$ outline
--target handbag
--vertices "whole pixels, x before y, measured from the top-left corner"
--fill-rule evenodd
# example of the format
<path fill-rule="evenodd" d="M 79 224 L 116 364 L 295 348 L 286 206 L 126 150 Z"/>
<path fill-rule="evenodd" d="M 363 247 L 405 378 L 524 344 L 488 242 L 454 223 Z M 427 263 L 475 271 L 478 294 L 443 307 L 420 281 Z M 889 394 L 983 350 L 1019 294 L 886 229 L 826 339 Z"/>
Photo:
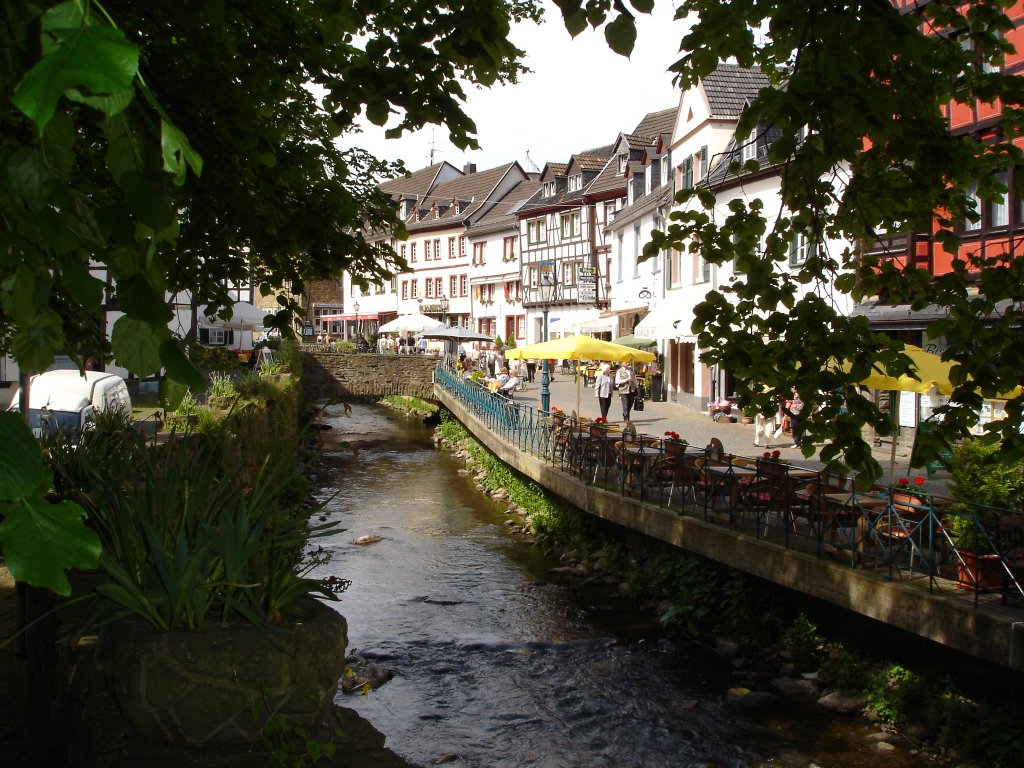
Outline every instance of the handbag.
<path fill-rule="evenodd" d="M 644 400 L 638 396 L 635 400 L 633 404 L 633 410 L 641 412 L 644 410 Z"/>

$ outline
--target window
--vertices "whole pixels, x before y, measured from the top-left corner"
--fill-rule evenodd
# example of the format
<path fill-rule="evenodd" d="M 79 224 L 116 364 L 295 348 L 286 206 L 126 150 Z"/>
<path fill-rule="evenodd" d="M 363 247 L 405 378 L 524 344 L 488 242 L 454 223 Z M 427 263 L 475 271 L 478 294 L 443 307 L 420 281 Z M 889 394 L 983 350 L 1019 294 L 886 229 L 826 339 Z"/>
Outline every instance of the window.
<path fill-rule="evenodd" d="M 999 195 L 1000 196 L 988 202 L 990 226 L 995 227 L 1005 227 L 1009 225 L 1009 187 L 1010 181 L 1008 172 L 1004 171 L 995 174 L 995 180 L 1007 189 Z"/>
<path fill-rule="evenodd" d="M 513 236 L 503 238 L 503 256 L 502 254 L 503 261 L 514 261 L 516 257 L 515 252 L 515 246 L 517 238 Z"/>
<path fill-rule="evenodd" d="M 443 277 L 437 277 L 433 279 L 434 285 L 435 296 L 439 298 L 443 295 Z"/>
<path fill-rule="evenodd" d="M 434 281 L 428 277 L 425 281 L 425 298 L 434 298 Z"/>
<path fill-rule="evenodd" d="M 561 214 L 562 238 L 576 238 L 580 236 L 580 228 L 581 214 L 577 212 L 566 214 Z"/>
<path fill-rule="evenodd" d="M 582 174 L 574 174 L 568 178 L 568 191 L 579 191 L 582 187 Z"/>
<path fill-rule="evenodd" d="M 465 256 L 467 251 L 466 250 L 466 236 L 459 236 L 459 252 L 460 256 Z"/>
<path fill-rule="evenodd" d="M 401 298 L 404 300 L 409 298 L 409 281 L 403 280 L 401 284 Z"/>
<path fill-rule="evenodd" d="M 417 260 L 417 243 L 410 243 L 410 262 L 415 263 Z"/>
<path fill-rule="evenodd" d="M 579 262 L 563 262 L 561 266 L 562 268 L 562 282 L 564 286 L 571 286 L 575 284 L 579 265 Z"/>
<path fill-rule="evenodd" d="M 400 256 L 402 260 L 406 260 L 407 256 L 407 245 L 403 243 L 400 247 Z"/>
<path fill-rule="evenodd" d="M 458 290 L 458 276 L 452 274 L 449 278 L 449 297 L 455 297 L 459 295 Z"/>
<path fill-rule="evenodd" d="M 481 266 L 485 264 L 485 250 L 486 242 L 473 243 L 473 255 L 472 264 L 476 266 Z"/>
<path fill-rule="evenodd" d="M 640 224 L 634 224 L 633 231 L 634 240 L 633 244 L 634 248 L 633 269 L 633 278 L 639 278 L 640 262 L 640 257 L 642 238 Z"/>
<path fill-rule="evenodd" d="M 209 328 L 207 332 L 208 339 L 206 343 L 211 346 L 224 346 L 228 343 L 226 330 L 221 328 Z"/>
<path fill-rule="evenodd" d="M 699 158 L 699 179 L 705 179 L 708 173 L 709 153 L 708 146 L 706 145 L 701 147 Z"/>
<path fill-rule="evenodd" d="M 542 191 L 542 197 L 550 197 L 555 195 L 556 191 L 556 185 L 554 181 L 548 181 L 543 184 Z"/>
<path fill-rule="evenodd" d="M 618 156 L 618 169 L 620 173 L 624 173 L 626 169 L 627 163 L 627 156 L 624 152 Z"/>
<path fill-rule="evenodd" d="M 441 238 L 434 239 L 434 260 L 440 260 L 441 256 Z"/>
<path fill-rule="evenodd" d="M 603 224 L 606 225 L 613 220 L 615 212 L 615 202 L 606 202 L 603 207 Z"/>
<path fill-rule="evenodd" d="M 413 279 L 410 283 L 410 298 L 415 300 L 418 296 L 418 281 Z"/>
<path fill-rule="evenodd" d="M 536 219 L 527 222 L 527 234 L 529 243 L 541 243 L 545 241 L 545 223 L 543 219 Z"/>
<path fill-rule="evenodd" d="M 741 150 L 741 159 L 744 163 L 749 160 L 755 160 L 757 157 L 757 153 L 758 135 L 756 130 L 750 135 L 749 135 L 742 145 Z"/>
<path fill-rule="evenodd" d="M 453 236 L 448 238 L 448 243 L 449 259 L 455 259 L 457 254 L 456 247 L 457 238 Z"/>
<path fill-rule="evenodd" d="M 963 219 L 962 226 L 965 232 L 981 231 L 982 223 L 980 216 L 982 209 L 982 202 L 978 195 L 978 183 L 973 181 L 966 192 L 971 201 L 971 208 L 979 214 L 979 219 L 975 221 L 967 218 Z"/>
<path fill-rule="evenodd" d="M 688 189 L 692 188 L 694 184 L 693 167 L 693 161 L 692 157 L 687 157 L 681 165 L 680 168 L 679 180 L 681 189 Z"/>
<path fill-rule="evenodd" d="M 465 273 L 459 276 L 459 295 L 462 297 L 466 297 L 468 294 L 468 277 Z"/>
<path fill-rule="evenodd" d="M 517 315 L 516 318 L 516 337 L 521 339 L 525 338 L 526 332 L 526 319 L 525 315 Z"/>
<path fill-rule="evenodd" d="M 806 262 L 808 258 L 816 254 L 817 249 L 815 241 L 803 234 L 799 234 L 794 236 L 790 243 L 789 262 L 790 266 L 798 266 Z"/>

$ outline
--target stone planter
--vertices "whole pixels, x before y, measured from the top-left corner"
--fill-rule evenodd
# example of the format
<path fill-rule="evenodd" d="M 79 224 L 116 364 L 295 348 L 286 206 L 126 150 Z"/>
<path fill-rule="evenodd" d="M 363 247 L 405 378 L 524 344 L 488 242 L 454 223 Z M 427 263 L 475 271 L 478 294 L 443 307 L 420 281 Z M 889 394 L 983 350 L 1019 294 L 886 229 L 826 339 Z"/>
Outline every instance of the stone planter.
<path fill-rule="evenodd" d="M 345 618 L 328 606 L 310 600 L 306 619 L 288 626 L 270 627 L 241 624 L 220 628 L 161 631 L 137 621 L 114 624 L 103 664 L 121 711 L 143 740 L 150 742 L 197 745 L 255 742 L 262 723 L 275 716 L 312 729 L 330 709 L 346 663 L 347 625 Z"/>

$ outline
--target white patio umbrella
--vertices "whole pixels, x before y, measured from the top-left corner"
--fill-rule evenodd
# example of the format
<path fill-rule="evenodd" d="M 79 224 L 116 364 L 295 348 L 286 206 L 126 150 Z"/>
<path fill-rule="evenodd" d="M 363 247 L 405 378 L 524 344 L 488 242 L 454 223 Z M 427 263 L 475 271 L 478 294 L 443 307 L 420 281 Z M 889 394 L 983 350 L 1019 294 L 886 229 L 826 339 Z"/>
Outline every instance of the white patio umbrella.
<path fill-rule="evenodd" d="M 247 302 L 239 301 L 231 305 L 232 317 L 226 320 L 216 317 L 205 317 L 205 306 L 201 308 L 201 314 L 205 322 L 212 326 L 251 331 L 266 330 L 264 323 L 264 318 L 271 313 L 266 310 L 260 309 Z"/>
<path fill-rule="evenodd" d="M 436 329 L 444 325 L 436 319 L 420 313 L 410 313 L 412 314 L 402 315 L 391 321 L 382 325 L 378 329 L 378 333 L 418 333 L 430 329 Z"/>

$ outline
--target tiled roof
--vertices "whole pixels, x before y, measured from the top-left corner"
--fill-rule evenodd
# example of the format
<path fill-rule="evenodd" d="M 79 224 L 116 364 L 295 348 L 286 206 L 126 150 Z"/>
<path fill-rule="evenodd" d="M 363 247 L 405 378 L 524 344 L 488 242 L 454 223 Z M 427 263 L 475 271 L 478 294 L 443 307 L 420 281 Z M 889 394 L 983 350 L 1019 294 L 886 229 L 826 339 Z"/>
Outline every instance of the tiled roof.
<path fill-rule="evenodd" d="M 545 171 L 550 171 L 550 175 L 557 177 L 564 177 L 567 171 L 568 165 L 567 163 L 547 163 Z"/>
<path fill-rule="evenodd" d="M 580 155 L 575 155 L 570 164 L 573 169 L 580 172 L 587 171 L 598 171 L 602 170 L 607 162 L 608 156 L 603 157 Z"/>
<path fill-rule="evenodd" d="M 432 187 L 439 173 L 447 162 L 441 162 L 414 172 L 408 176 L 397 178 L 383 182 L 380 186 L 381 190 L 395 197 L 421 196 L 426 194 Z"/>
<path fill-rule="evenodd" d="M 642 142 L 644 147 L 654 142 L 658 136 L 665 134 L 671 135 L 674 129 L 678 108 L 673 107 L 664 110 L 648 113 L 628 136 Z M 631 140 L 630 147 L 634 148 Z"/>
<path fill-rule="evenodd" d="M 440 207 L 447 207 L 447 211 L 439 217 L 407 222 L 407 226 L 410 231 L 425 229 L 443 224 L 463 221 L 469 217 L 488 201 L 496 185 L 517 164 L 507 163 L 491 169 L 469 174 L 439 185 L 418 202 L 417 209 L 430 209 L 435 203 Z M 451 205 L 453 200 L 470 202 L 460 212 L 456 213 L 455 207 Z"/>
<path fill-rule="evenodd" d="M 712 118 L 738 118 L 747 102 L 755 97 L 759 90 L 769 85 L 768 78 L 758 70 L 721 63 L 716 69 L 702 79 L 702 84 L 710 106 Z"/>

